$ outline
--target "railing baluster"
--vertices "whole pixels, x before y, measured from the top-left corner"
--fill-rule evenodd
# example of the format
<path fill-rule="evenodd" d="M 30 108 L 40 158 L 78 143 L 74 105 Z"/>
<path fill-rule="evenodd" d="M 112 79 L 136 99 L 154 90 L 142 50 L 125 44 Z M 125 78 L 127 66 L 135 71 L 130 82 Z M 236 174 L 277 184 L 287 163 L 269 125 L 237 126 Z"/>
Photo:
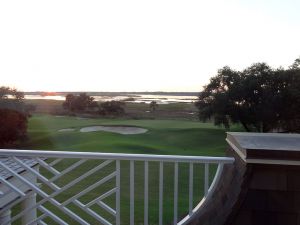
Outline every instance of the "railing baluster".
<path fill-rule="evenodd" d="M 37 157 L 37 158 L 34 159 L 39 162 L 40 166 L 44 167 L 46 169 L 55 175 L 59 175 L 60 173 L 59 171 L 54 168 L 50 166 L 43 160 Z"/>
<path fill-rule="evenodd" d="M 48 225 L 46 223 L 41 220 L 39 223 L 42 225 Z"/>
<path fill-rule="evenodd" d="M 174 171 L 174 215 L 173 224 L 177 224 L 177 215 L 178 199 L 178 162 L 175 162 Z"/>
<path fill-rule="evenodd" d="M 16 187 L 5 179 L 0 176 L 0 181 L 9 187 L 15 192 L 21 196 L 24 197 L 27 195 L 21 191 L 18 187 Z"/>
<path fill-rule="evenodd" d="M 207 163 L 205 163 L 205 175 L 204 179 L 205 177 L 204 184 L 204 189 L 205 197 L 208 193 L 209 185 L 209 164 Z"/>
<path fill-rule="evenodd" d="M 120 184 L 120 177 L 121 173 L 120 168 L 120 160 L 116 160 L 116 173 L 117 171 L 116 178 L 116 189 L 117 187 L 116 194 L 116 225 L 120 225 L 120 193 L 121 189 Z"/>
<path fill-rule="evenodd" d="M 117 193 L 117 188 L 118 187 L 114 188 L 108 191 L 100 196 L 96 198 L 84 205 L 84 208 L 88 208 L 90 207 L 99 201 L 101 201 L 105 198 L 112 195 L 112 194 Z M 116 207 L 117 209 L 117 205 L 116 203 Z"/>
<path fill-rule="evenodd" d="M 145 161 L 144 178 L 144 225 L 148 225 L 148 170 L 149 168 L 148 161 Z"/>
<path fill-rule="evenodd" d="M 58 163 L 63 160 L 62 158 L 58 158 L 54 160 L 48 164 L 48 165 L 52 167 L 56 165 Z"/>
<path fill-rule="evenodd" d="M 45 214 L 46 214 L 47 217 L 49 217 L 60 224 L 65 225 L 69 224 L 67 223 L 53 213 L 49 210 L 46 208 L 42 206 L 39 206 L 38 209 Z"/>
<path fill-rule="evenodd" d="M 41 181 L 45 184 L 52 188 L 54 190 L 58 190 L 61 188 L 59 187 L 55 184 L 51 182 L 45 177 L 39 173 L 39 172 L 27 165 L 19 159 L 16 157 L 12 157 L 13 160 L 21 165 L 21 166 L 29 171 L 37 177 Z"/>
<path fill-rule="evenodd" d="M 163 164 L 162 160 L 159 164 L 159 225 L 162 225 L 163 223 Z"/>
<path fill-rule="evenodd" d="M 130 162 L 130 225 L 134 225 L 134 162 L 132 159 Z"/>
<path fill-rule="evenodd" d="M 95 203 L 97 204 L 107 212 L 114 216 L 116 216 L 116 211 L 105 203 L 101 201 L 99 201 Z"/>
<path fill-rule="evenodd" d="M 193 163 L 190 163 L 189 166 L 189 215 L 193 214 L 192 213 L 193 207 Z"/>
<path fill-rule="evenodd" d="M 79 166 L 87 161 L 87 159 L 84 159 L 80 160 L 75 163 L 69 167 L 60 172 L 60 174 L 52 177 L 52 178 L 48 180 L 51 182 L 53 182 L 65 175 L 65 174 L 70 172 L 74 170 Z"/>

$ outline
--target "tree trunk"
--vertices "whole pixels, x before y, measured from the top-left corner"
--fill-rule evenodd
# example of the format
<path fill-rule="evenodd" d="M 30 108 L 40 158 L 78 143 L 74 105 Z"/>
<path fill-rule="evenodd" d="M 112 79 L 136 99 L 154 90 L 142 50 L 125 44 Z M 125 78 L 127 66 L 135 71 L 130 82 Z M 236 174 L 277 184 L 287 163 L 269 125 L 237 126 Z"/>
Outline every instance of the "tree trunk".
<path fill-rule="evenodd" d="M 245 123 L 242 121 L 240 121 L 244 128 L 247 132 L 250 132 L 250 130 L 246 124 L 247 123 Z"/>

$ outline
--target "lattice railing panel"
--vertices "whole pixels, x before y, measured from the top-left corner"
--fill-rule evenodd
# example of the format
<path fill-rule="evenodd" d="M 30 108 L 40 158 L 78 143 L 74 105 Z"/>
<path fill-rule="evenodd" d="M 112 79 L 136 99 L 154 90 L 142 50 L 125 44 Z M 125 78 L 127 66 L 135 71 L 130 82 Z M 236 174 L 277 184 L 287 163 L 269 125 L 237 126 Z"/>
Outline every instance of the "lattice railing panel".
<path fill-rule="evenodd" d="M 6 173 L 6 179 L 2 178 L 2 185 L 7 187 L 1 195 L 3 199 L 13 195 L 15 200 L 7 204 L 1 209 L 0 214 L 9 208 L 14 210 L 10 221 L 4 224 L 18 224 L 21 218 L 35 211 L 36 215 L 36 219 L 25 222 L 28 224 L 105 224 L 115 224 L 119 217 L 119 213 L 116 208 L 117 204 L 116 201 L 120 186 L 118 181 L 120 172 L 118 160 L 98 160 L 76 159 L 47 159 L 38 157 L 34 158 L 35 163 L 30 165 L 26 164 L 26 158 L 14 157 L 9 157 L 5 163 L 0 161 L 1 171 Z M 36 195 L 36 202 L 30 207 L 22 208 L 21 203 L 27 198 L 28 192 L 32 195 Z"/>

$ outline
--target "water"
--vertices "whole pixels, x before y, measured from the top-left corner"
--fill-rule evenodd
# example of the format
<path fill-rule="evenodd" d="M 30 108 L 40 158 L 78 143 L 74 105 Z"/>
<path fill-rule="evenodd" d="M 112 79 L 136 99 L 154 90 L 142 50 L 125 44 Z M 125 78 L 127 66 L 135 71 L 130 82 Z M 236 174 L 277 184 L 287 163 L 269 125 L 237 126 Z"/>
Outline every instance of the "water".
<path fill-rule="evenodd" d="M 131 101 L 127 101 L 130 102 L 141 103 L 145 103 L 149 104 L 151 101 L 155 101 L 159 104 L 163 104 L 176 103 L 180 102 L 183 103 L 191 103 L 196 101 L 197 100 L 197 96 L 191 96 L 187 95 L 185 96 L 165 95 L 155 95 L 151 94 L 135 95 L 131 95 L 129 94 L 125 96 L 121 95 L 117 96 L 91 96 L 94 97 L 96 101 L 113 101 L 111 100 L 120 101 L 125 100 L 129 98 L 133 98 L 135 100 Z M 25 99 L 36 99 L 53 100 L 65 101 L 65 96 L 61 95 L 46 96 L 36 95 L 25 95 Z"/>

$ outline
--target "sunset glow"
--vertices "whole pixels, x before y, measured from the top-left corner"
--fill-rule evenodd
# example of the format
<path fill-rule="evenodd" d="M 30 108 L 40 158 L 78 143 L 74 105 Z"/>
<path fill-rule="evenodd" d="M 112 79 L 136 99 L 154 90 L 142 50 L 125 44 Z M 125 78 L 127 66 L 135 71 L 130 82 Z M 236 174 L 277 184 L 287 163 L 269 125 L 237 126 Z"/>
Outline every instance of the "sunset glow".
<path fill-rule="evenodd" d="M 221 67 L 228 65 L 236 69 L 242 69 L 254 62 L 264 61 L 275 67 L 281 66 L 288 67 L 300 54 L 299 1 L 233 1 L 168 1 L 164 0 L 144 1 L 133 0 L 123 1 L 78 1 L 62 0 L 46 1 L 31 0 L 27 1 L 0 1 L 0 67 L 1 85 L 11 86 L 26 91 L 199 91 L 217 71 Z"/>

